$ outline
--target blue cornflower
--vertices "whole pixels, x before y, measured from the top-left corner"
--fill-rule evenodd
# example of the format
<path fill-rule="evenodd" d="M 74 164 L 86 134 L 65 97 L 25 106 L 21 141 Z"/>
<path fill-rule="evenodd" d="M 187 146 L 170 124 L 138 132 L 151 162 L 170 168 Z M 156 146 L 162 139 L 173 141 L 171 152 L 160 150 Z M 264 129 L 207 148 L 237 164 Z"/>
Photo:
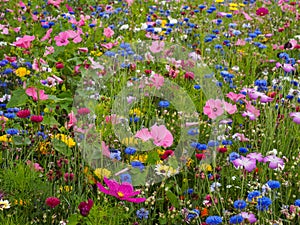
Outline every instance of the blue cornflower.
<path fill-rule="evenodd" d="M 257 202 L 257 209 L 261 211 L 268 210 L 269 206 L 272 204 L 272 200 L 270 198 L 266 197 L 261 197 L 263 198 L 259 198 Z"/>
<path fill-rule="evenodd" d="M 237 215 L 230 217 L 229 221 L 231 225 L 232 224 L 241 224 L 239 223 L 243 222 L 244 218 L 240 215 Z"/>
<path fill-rule="evenodd" d="M 240 156 L 238 153 L 234 152 L 233 152 L 229 154 L 229 158 L 230 162 L 231 162 L 241 157 Z"/>
<path fill-rule="evenodd" d="M 189 190 L 184 191 L 184 194 L 191 194 L 195 191 L 191 188 L 187 189 Z"/>
<path fill-rule="evenodd" d="M 16 117 L 16 114 L 14 113 L 4 113 L 4 116 L 10 119 L 12 119 Z"/>
<path fill-rule="evenodd" d="M 233 205 L 234 205 L 234 208 L 239 209 L 244 209 L 247 205 L 247 203 L 243 200 L 236 200 Z"/>
<path fill-rule="evenodd" d="M 127 173 L 125 174 L 121 174 L 120 177 L 122 184 L 123 182 L 132 183 L 131 175 Z"/>
<path fill-rule="evenodd" d="M 10 128 L 12 129 L 8 129 L 6 130 L 6 134 L 13 135 L 15 135 L 19 133 L 18 129 Z"/>
<path fill-rule="evenodd" d="M 145 168 L 144 164 L 139 161 L 135 160 L 137 161 L 132 161 L 131 164 L 131 166 L 135 168 L 139 168 L 141 171 Z"/>
<path fill-rule="evenodd" d="M 217 225 L 222 223 L 222 217 L 218 216 L 211 216 L 207 217 L 205 222 L 209 225 Z"/>
<path fill-rule="evenodd" d="M 148 219 L 149 213 L 149 211 L 144 208 L 142 208 L 136 211 L 137 218 L 138 217 L 140 219 Z"/>
<path fill-rule="evenodd" d="M 111 159 L 115 159 L 119 161 L 120 159 L 121 161 L 121 152 L 117 150 L 113 150 L 112 152 L 111 150 L 110 157 Z"/>
<path fill-rule="evenodd" d="M 200 215 L 200 211 L 196 209 L 193 209 L 187 216 L 187 220 L 189 220 L 189 221 L 199 216 Z"/>
<path fill-rule="evenodd" d="M 280 182 L 278 181 L 271 180 L 267 182 L 267 185 L 272 189 L 280 188 Z"/>
<path fill-rule="evenodd" d="M 197 128 L 192 128 L 188 130 L 188 135 L 194 136 L 195 135 L 199 134 L 199 129 Z"/>
<path fill-rule="evenodd" d="M 219 142 L 217 141 L 212 140 L 208 141 L 208 144 L 206 144 L 210 147 L 214 147 L 219 146 Z"/>
<path fill-rule="evenodd" d="M 295 206 L 299 206 L 300 208 L 300 199 L 296 199 L 298 200 L 295 200 L 294 204 Z"/>
<path fill-rule="evenodd" d="M 261 193 L 260 191 L 252 191 L 254 192 L 250 192 L 247 197 L 248 199 L 248 201 L 252 201 L 254 197 L 255 198 L 258 197 L 262 194 Z"/>
<path fill-rule="evenodd" d="M 139 117 L 133 116 L 135 117 L 130 117 L 130 122 L 132 122 L 136 123 L 141 119 Z"/>
<path fill-rule="evenodd" d="M 248 149 L 244 147 L 240 147 L 239 150 L 240 153 L 244 154 L 248 152 Z"/>
<path fill-rule="evenodd" d="M 14 71 L 10 68 L 8 68 L 4 70 L 3 73 L 6 74 L 10 74 Z"/>
<path fill-rule="evenodd" d="M 159 103 L 159 107 L 164 108 L 170 107 L 168 106 L 170 105 L 169 101 L 160 101 Z"/>
<path fill-rule="evenodd" d="M 136 149 L 132 147 L 128 147 L 125 149 L 125 153 L 131 155 L 135 154 L 136 153 Z"/>
<path fill-rule="evenodd" d="M 201 86 L 196 84 L 195 86 L 194 84 L 194 89 L 198 90 L 201 89 Z"/>

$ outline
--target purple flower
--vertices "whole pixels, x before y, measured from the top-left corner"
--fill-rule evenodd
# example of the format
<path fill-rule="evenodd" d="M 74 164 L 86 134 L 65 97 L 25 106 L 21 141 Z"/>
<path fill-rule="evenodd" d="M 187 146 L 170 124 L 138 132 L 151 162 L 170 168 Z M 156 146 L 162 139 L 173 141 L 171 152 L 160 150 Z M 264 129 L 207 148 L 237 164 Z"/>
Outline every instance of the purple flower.
<path fill-rule="evenodd" d="M 81 202 L 78 207 L 79 211 L 80 209 L 80 214 L 85 217 L 88 216 L 89 213 L 93 205 L 93 201 L 94 200 L 90 199 L 86 202 Z"/>
<path fill-rule="evenodd" d="M 264 163 L 269 162 L 270 162 L 269 164 L 269 168 L 273 169 L 277 169 L 280 165 L 282 167 L 284 166 L 284 162 L 283 159 L 279 158 L 274 155 L 268 155 L 270 156 L 266 156 L 264 159 Z"/>
<path fill-rule="evenodd" d="M 146 201 L 146 198 L 131 198 L 134 196 L 139 194 L 141 192 L 139 191 L 134 191 L 133 187 L 130 183 L 124 182 L 121 184 L 120 184 L 114 180 L 110 180 L 105 177 L 104 176 L 104 181 L 108 187 L 108 189 L 102 186 L 102 184 L 98 182 L 97 185 L 100 191 L 106 194 L 111 195 L 121 200 L 136 203 L 140 203 Z"/>
<path fill-rule="evenodd" d="M 245 157 L 256 160 L 259 162 L 263 162 L 263 158 L 264 159 L 261 153 L 253 152 L 254 153 L 250 153 Z"/>
<path fill-rule="evenodd" d="M 247 219 L 250 224 L 251 224 L 256 222 L 257 220 L 254 214 L 245 212 L 241 212 L 240 216 L 241 215 L 246 221 Z"/>
<path fill-rule="evenodd" d="M 288 115 L 293 118 L 293 122 L 298 123 L 296 124 L 300 124 L 300 112 L 293 112 Z"/>
<path fill-rule="evenodd" d="M 256 167 L 256 160 L 254 159 L 249 158 L 242 156 L 241 157 L 233 161 L 232 160 L 233 165 L 237 168 L 240 167 L 244 167 L 245 170 L 249 172 L 253 171 Z"/>

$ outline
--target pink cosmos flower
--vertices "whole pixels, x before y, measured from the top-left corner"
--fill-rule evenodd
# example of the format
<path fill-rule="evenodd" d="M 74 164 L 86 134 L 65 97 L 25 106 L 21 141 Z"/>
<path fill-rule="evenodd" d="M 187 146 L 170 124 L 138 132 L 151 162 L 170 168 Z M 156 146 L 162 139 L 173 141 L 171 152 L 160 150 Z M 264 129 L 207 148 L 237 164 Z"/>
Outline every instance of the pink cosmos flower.
<path fill-rule="evenodd" d="M 164 83 L 164 77 L 158 74 L 153 74 L 155 75 L 151 76 L 149 80 L 150 82 L 149 86 L 151 87 L 153 86 L 157 88 L 157 89 L 161 89 L 159 88 L 162 87 Z"/>
<path fill-rule="evenodd" d="M 151 127 L 151 135 L 154 140 L 155 141 L 153 141 L 156 146 L 169 147 L 173 144 L 173 137 L 171 133 L 164 125 L 160 125 L 160 126 L 155 125 Z"/>
<path fill-rule="evenodd" d="M 236 133 L 231 137 L 235 139 L 236 137 L 239 141 L 243 142 L 246 142 L 250 140 L 244 136 L 246 135 L 240 133 Z"/>
<path fill-rule="evenodd" d="M 55 7 L 60 8 L 60 3 L 64 2 L 62 1 L 64 0 L 49 0 L 47 1 L 49 6 L 50 4 L 54 6 Z"/>
<path fill-rule="evenodd" d="M 76 116 L 75 115 L 73 111 L 71 111 L 68 115 L 69 120 L 66 124 L 66 128 L 69 129 L 73 126 L 75 126 L 77 122 Z"/>
<path fill-rule="evenodd" d="M 65 31 L 64 32 L 60 32 L 57 36 L 54 37 L 55 42 L 56 40 L 56 45 L 59 46 L 64 46 L 68 45 L 69 41 L 68 39 L 69 37 L 69 33 Z"/>
<path fill-rule="evenodd" d="M 244 117 L 248 116 L 250 119 L 251 120 L 255 120 L 260 114 L 260 110 L 256 109 L 253 105 L 252 106 L 250 102 L 247 102 L 246 107 L 247 111 L 246 111 L 241 115 Z"/>
<path fill-rule="evenodd" d="M 223 102 L 225 107 L 225 111 L 230 114 L 235 114 L 233 113 L 237 112 L 237 106 L 235 105 L 233 105 L 224 101 L 225 102 Z"/>
<path fill-rule="evenodd" d="M 69 12 L 74 12 L 73 8 L 67 4 L 65 4 L 65 6 Z"/>
<path fill-rule="evenodd" d="M 293 118 L 293 122 L 298 123 L 296 124 L 300 124 L 300 112 L 293 112 L 288 115 Z"/>
<path fill-rule="evenodd" d="M 260 92 L 255 90 L 256 89 L 246 88 L 242 90 L 245 91 L 246 91 L 251 100 L 257 100 L 259 97 L 260 102 L 264 103 L 273 101 L 273 98 L 269 97 L 263 93 Z"/>
<path fill-rule="evenodd" d="M 26 89 L 26 94 L 31 97 L 32 97 L 34 101 L 41 100 L 47 100 L 48 98 L 48 94 L 47 96 L 44 92 L 44 90 L 39 90 L 39 94 L 38 95 L 37 90 L 35 87 L 31 87 Z"/>
<path fill-rule="evenodd" d="M 284 166 L 284 162 L 283 159 L 279 158 L 274 155 L 268 155 L 270 156 L 266 156 L 264 159 L 264 163 L 270 162 L 269 164 L 269 168 L 274 169 L 278 169 L 276 168 L 282 167 Z"/>
<path fill-rule="evenodd" d="M 237 168 L 239 167 L 243 167 L 246 171 L 250 172 L 254 170 L 256 167 L 256 160 L 254 159 L 249 158 L 242 156 L 241 157 L 232 161 L 233 165 Z"/>
<path fill-rule="evenodd" d="M 215 99 L 211 99 L 207 101 L 205 106 L 204 107 L 204 114 L 208 116 L 209 118 L 214 119 L 220 116 L 224 113 L 223 104 L 221 100 L 219 99 L 213 100 Z"/>
<path fill-rule="evenodd" d="M 141 129 L 141 130 L 136 133 L 135 137 L 144 140 L 142 141 L 147 141 L 151 139 L 153 139 L 153 142 L 156 146 L 169 147 L 173 144 L 173 137 L 170 131 L 163 125 L 157 126 L 156 124 L 151 127 L 151 131 L 150 131 L 146 128 Z"/>
<path fill-rule="evenodd" d="M 129 7 L 133 4 L 134 0 L 126 0 L 127 3 Z"/>
<path fill-rule="evenodd" d="M 39 165 L 41 164 L 35 163 L 31 162 L 33 161 L 27 160 L 26 164 L 31 167 L 31 168 L 37 172 L 42 172 L 45 170 Z"/>
<path fill-rule="evenodd" d="M 115 197 L 119 199 L 119 200 L 131 202 L 136 203 L 141 203 L 146 201 L 146 198 L 133 198 L 133 196 L 140 194 L 140 191 L 134 191 L 133 187 L 130 183 L 124 182 L 121 184 L 120 184 L 114 180 L 110 180 L 105 177 L 104 176 L 104 181 L 106 184 L 108 188 L 108 189 L 104 187 L 101 183 L 98 182 L 97 185 L 100 191 L 104 193 Z"/>
<path fill-rule="evenodd" d="M 242 14 L 244 15 L 245 19 L 249 21 L 253 20 L 249 15 L 248 13 L 247 15 L 247 13 L 243 11 Z"/>
<path fill-rule="evenodd" d="M 31 36 L 25 35 L 24 37 L 20 38 L 15 42 L 13 43 L 15 46 L 27 49 L 31 47 L 31 43 L 34 39 L 35 41 L 35 36 Z"/>
<path fill-rule="evenodd" d="M 50 38 L 50 34 L 51 34 L 53 29 L 51 28 L 49 29 L 48 29 L 45 35 L 41 40 L 42 41 L 48 40 Z"/>
<path fill-rule="evenodd" d="M 44 54 L 44 56 L 46 56 L 54 53 L 54 51 L 55 51 L 53 46 L 46 46 L 46 48 L 45 46 L 46 50 Z"/>
<path fill-rule="evenodd" d="M 232 101 L 236 102 L 241 99 L 245 99 L 246 96 L 242 94 L 238 93 L 240 94 L 237 94 L 233 92 L 229 92 L 226 96 L 232 100 Z"/>
<path fill-rule="evenodd" d="M 109 27 L 108 28 L 104 28 L 104 36 L 108 38 L 112 37 L 114 35 L 114 31 Z"/>
<path fill-rule="evenodd" d="M 164 48 L 164 42 L 162 41 L 156 41 L 152 42 L 152 44 L 149 48 L 152 53 L 157 53 L 161 52 Z"/>

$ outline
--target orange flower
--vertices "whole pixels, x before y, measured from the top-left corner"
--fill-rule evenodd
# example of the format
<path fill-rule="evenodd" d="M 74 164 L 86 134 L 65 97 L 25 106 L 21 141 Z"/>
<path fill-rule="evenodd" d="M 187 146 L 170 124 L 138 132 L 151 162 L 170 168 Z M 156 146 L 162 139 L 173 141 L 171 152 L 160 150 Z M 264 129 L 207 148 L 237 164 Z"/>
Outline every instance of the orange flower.
<path fill-rule="evenodd" d="M 205 217 L 209 215 L 209 210 L 207 208 L 203 208 L 201 211 L 201 217 Z"/>

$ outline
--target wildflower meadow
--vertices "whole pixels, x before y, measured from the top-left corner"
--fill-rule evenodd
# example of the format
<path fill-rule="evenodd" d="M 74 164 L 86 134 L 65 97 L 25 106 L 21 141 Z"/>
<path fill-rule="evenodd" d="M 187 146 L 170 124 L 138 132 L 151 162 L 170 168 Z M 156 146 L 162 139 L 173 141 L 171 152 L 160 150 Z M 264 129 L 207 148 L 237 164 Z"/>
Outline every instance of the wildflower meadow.
<path fill-rule="evenodd" d="M 300 14 L 300 2 L 295 0 L 214 0 L 201 1 L 189 0 L 111 0 L 0 0 L 0 225 L 54 224 L 59 225 L 157 225 L 182 225 L 186 224 L 209 225 L 227 224 L 282 225 L 300 225 Z"/>

